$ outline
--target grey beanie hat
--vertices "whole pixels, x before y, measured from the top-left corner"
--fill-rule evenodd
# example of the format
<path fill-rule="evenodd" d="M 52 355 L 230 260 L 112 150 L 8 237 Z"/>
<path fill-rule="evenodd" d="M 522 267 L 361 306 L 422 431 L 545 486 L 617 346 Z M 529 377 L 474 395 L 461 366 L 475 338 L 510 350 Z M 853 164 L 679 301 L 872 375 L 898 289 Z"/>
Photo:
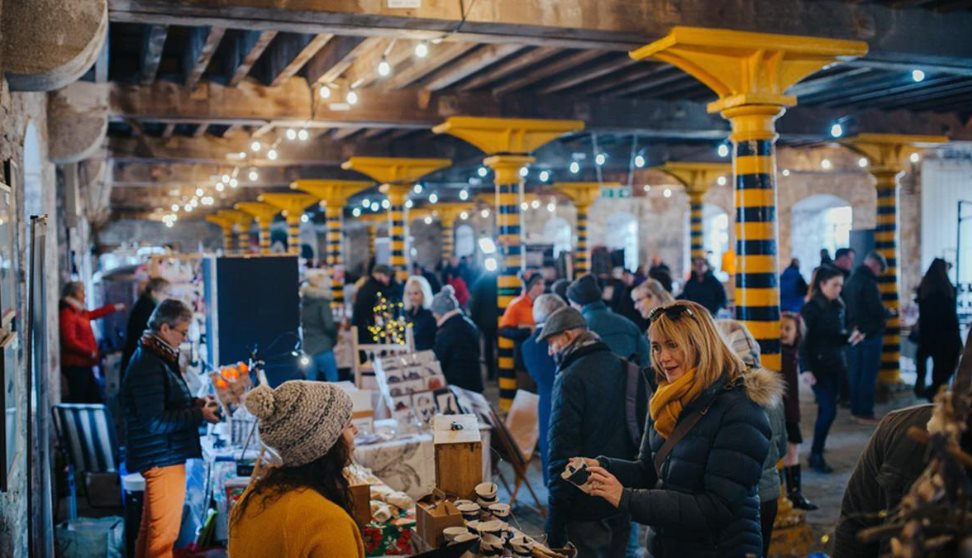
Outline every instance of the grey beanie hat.
<path fill-rule="evenodd" d="M 563 307 L 550 314 L 544 324 L 540 334 L 536 340 L 541 341 L 555 335 L 571 329 L 582 328 L 586 329 L 588 325 L 586 321 L 579 311 L 572 307 Z"/>
<path fill-rule="evenodd" d="M 296 380 L 283 383 L 275 389 L 262 385 L 255 388 L 246 395 L 244 405 L 258 420 L 258 430 L 261 441 L 275 451 L 281 458 L 284 466 L 291 467 L 305 465 L 327 454 L 339 439 L 352 414 L 352 399 L 343 390 L 330 383 Z"/>
<path fill-rule="evenodd" d="M 454 294 L 454 288 L 450 285 L 445 285 L 433 298 L 430 307 L 431 313 L 438 315 L 444 315 L 451 311 L 459 308 L 459 304 Z"/>
<path fill-rule="evenodd" d="M 567 289 L 567 296 L 570 301 L 583 306 L 589 304 L 600 301 L 602 292 L 593 275 L 587 274 L 572 282 Z"/>

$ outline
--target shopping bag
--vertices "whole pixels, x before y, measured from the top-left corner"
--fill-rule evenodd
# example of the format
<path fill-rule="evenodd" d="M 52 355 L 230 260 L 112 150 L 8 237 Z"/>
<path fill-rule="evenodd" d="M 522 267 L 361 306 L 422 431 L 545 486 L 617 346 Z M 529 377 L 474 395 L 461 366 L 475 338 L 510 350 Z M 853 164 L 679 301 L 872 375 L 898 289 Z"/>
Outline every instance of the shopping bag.
<path fill-rule="evenodd" d="M 57 550 L 57 556 L 64 558 L 122 558 L 124 554 L 124 523 L 122 518 L 117 516 L 110 516 L 101 518 L 79 518 L 61 523 L 55 528 L 55 539 Z"/>

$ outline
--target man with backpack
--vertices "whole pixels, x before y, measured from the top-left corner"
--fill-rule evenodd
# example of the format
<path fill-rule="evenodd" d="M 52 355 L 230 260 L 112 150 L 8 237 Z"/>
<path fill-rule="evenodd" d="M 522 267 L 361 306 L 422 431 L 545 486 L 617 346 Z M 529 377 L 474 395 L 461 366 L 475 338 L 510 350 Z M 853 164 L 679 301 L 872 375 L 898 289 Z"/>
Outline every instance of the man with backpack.
<path fill-rule="evenodd" d="M 592 497 L 561 477 L 572 457 L 599 455 L 630 459 L 637 454 L 643 426 L 637 417 L 645 417 L 647 413 L 646 385 L 638 367 L 618 356 L 594 333 L 578 310 L 565 306 L 549 316 L 538 339 L 546 342 L 558 368 L 553 390 L 549 438 L 549 513 L 547 525 L 548 543 L 556 548 L 570 541 L 577 545 L 579 558 L 624 557 L 630 529 L 630 516 L 601 499 Z"/>

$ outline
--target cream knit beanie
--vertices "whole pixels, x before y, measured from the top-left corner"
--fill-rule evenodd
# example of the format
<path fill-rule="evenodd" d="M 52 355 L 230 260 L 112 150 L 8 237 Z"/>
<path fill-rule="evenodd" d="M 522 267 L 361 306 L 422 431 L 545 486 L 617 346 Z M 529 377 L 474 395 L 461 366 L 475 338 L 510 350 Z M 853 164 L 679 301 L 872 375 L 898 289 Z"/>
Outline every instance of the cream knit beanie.
<path fill-rule="evenodd" d="M 261 441 L 275 451 L 281 458 L 284 466 L 291 467 L 305 465 L 325 455 L 338 440 L 351 417 L 352 401 L 349 395 L 334 385 L 323 382 L 293 380 L 285 382 L 275 389 L 262 385 L 249 392 L 244 401 L 245 407 L 258 418 L 258 430 Z"/>

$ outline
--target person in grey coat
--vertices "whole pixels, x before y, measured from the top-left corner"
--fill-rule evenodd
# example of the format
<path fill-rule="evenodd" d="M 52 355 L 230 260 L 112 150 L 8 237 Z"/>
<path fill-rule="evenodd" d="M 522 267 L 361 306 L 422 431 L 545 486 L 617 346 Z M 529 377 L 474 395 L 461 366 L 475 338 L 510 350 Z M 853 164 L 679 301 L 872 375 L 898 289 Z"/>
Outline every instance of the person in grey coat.
<path fill-rule="evenodd" d="M 301 290 L 302 349 L 311 359 L 305 371 L 306 379 L 313 380 L 338 381 L 338 368 L 333 350 L 337 339 L 337 329 L 331 308 L 330 279 L 326 272 L 320 269 L 309 269 L 305 274 L 305 283 Z"/>

